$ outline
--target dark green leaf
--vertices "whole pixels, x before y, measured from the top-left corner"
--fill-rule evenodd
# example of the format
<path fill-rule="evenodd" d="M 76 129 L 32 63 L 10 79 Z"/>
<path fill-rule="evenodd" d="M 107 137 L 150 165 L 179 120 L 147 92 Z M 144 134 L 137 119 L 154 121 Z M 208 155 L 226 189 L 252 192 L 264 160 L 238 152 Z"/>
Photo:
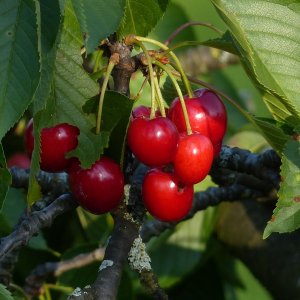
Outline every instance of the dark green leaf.
<path fill-rule="evenodd" d="M 110 132 L 110 138 L 108 151 L 110 156 L 118 162 L 122 162 L 122 155 L 124 147 L 126 135 L 126 131 L 132 108 L 134 101 L 123 95 L 119 93 L 112 91 L 107 91 L 105 95 L 102 116 L 102 129 L 106 132 Z M 83 107 L 84 112 L 91 114 L 91 113 L 96 114 L 98 105 L 98 97 L 94 97 L 87 102 Z"/>
<path fill-rule="evenodd" d="M 47 99 L 49 98 L 54 75 L 54 69 L 57 46 L 57 42 L 59 41 L 60 17 L 60 9 L 58 0 L 49 1 L 45 0 L 39 1 L 35 0 L 38 20 L 38 35 L 40 46 L 39 50 L 41 63 L 41 72 L 39 84 L 33 99 L 34 105 L 35 120 L 34 125 L 34 135 L 35 149 L 40 149 L 40 131 L 45 123 L 40 119 L 41 115 L 40 111 L 46 109 Z M 38 150 L 34 150 L 31 160 L 31 169 L 29 182 L 28 203 L 31 204 L 38 200 L 40 196 L 40 189 L 34 175 L 38 172 L 40 155 Z"/>
<path fill-rule="evenodd" d="M 248 73 L 261 90 L 263 94 L 271 95 L 275 101 L 275 105 L 269 107 L 274 117 L 279 118 L 283 110 L 285 111 L 288 116 L 297 116 L 297 121 L 292 123 L 295 125 L 300 120 L 300 104 L 299 100 L 300 94 L 299 84 L 300 74 L 300 63 L 299 59 L 300 51 L 300 15 L 291 9 L 286 1 L 281 1 L 263 0 L 257 1 L 247 0 L 243 1 L 233 0 L 212 0 L 212 1 L 228 26 L 233 36 L 242 61 Z"/>
<path fill-rule="evenodd" d="M 33 0 L 4 0 L 0 2 L 0 34 L 1 38 L 0 47 L 0 118 L 1 122 L 0 131 L 0 140 L 5 134 L 23 114 L 31 101 L 37 86 L 39 78 L 39 65 L 38 44 L 35 8 Z"/>
<path fill-rule="evenodd" d="M 11 183 L 11 176 L 9 172 L 6 167 L 6 163 L 5 156 L 3 150 L 1 142 L 0 145 L 0 212 L 1 212 L 3 205 L 5 199 L 8 191 L 9 186 Z"/>
<path fill-rule="evenodd" d="M 169 77 L 167 77 L 163 85 L 162 90 L 162 94 L 164 99 L 169 106 L 170 106 L 173 100 L 178 97 L 177 91 L 176 90 L 172 82 Z M 182 81 L 177 81 L 184 96 L 187 92 L 185 86 Z M 193 90 L 199 89 L 198 88 L 198 86 L 191 84 Z"/>
<path fill-rule="evenodd" d="M 126 0 L 110 0 L 109 3 L 104 0 L 91 0 L 87 1 L 83 0 L 73 0 L 73 3 L 76 14 L 80 24 L 81 30 L 85 38 L 85 42 L 87 53 L 93 52 L 102 39 L 107 37 L 116 31 L 120 23 L 123 16 L 126 2 Z"/>
<path fill-rule="evenodd" d="M 99 89 L 97 85 L 82 68 L 82 59 L 80 54 L 80 50 L 82 45 L 82 39 L 80 29 L 70 1 L 68 0 L 65 5 L 64 22 L 57 49 L 53 71 L 53 77 L 51 83 L 51 89 L 47 101 L 46 109 L 40 116 L 36 116 L 39 128 L 45 127 L 64 122 L 75 125 L 80 129 L 79 144 L 73 154 L 79 157 L 82 167 L 87 168 L 99 158 L 104 149 L 108 144 L 109 133 L 104 131 L 97 135 L 92 131 L 96 124 L 95 116 L 84 114 L 82 106 L 88 99 L 97 94 Z"/>
<path fill-rule="evenodd" d="M 202 44 L 207 46 L 223 50 L 229 52 L 233 54 L 237 54 L 237 50 L 236 50 L 235 46 L 231 33 L 228 31 L 226 31 L 222 37 L 208 40 L 203 42 Z"/>
<path fill-rule="evenodd" d="M 283 151 L 283 148 L 287 141 L 289 137 L 289 136 L 285 134 L 283 130 L 279 127 L 279 125 L 275 120 L 266 118 L 253 117 L 253 119 L 255 123 L 262 133 L 268 142 L 274 149 L 280 153 Z"/>
<path fill-rule="evenodd" d="M 160 283 L 164 288 L 169 287 L 180 280 L 188 273 L 195 268 L 195 267 L 204 257 L 205 243 L 208 237 L 207 233 L 210 232 L 210 227 L 212 222 L 207 223 L 204 227 L 205 213 L 197 214 L 193 219 L 179 224 L 176 228 L 173 234 L 167 233 L 156 241 L 154 240 L 149 243 L 148 248 L 151 259 L 151 264 L 154 271 L 157 275 Z M 212 214 L 211 210 L 208 214 Z"/>
<path fill-rule="evenodd" d="M 95 262 L 86 266 L 68 271 L 64 273 L 58 277 L 58 284 L 60 284 L 74 287 L 79 287 L 83 288 L 84 287 L 92 282 L 94 282 L 98 273 L 100 262 L 95 261 Z M 98 246 L 97 244 L 81 245 L 78 247 L 73 248 L 65 252 L 61 257 L 61 261 L 67 260 L 72 258 L 80 254 L 89 252 L 95 250 Z"/>
<path fill-rule="evenodd" d="M 151 37 L 157 40 L 162 41 L 166 40 L 169 36 L 179 25 L 179 24 L 183 24 L 191 20 L 189 18 L 186 13 L 178 3 L 170 2 L 165 13 L 164 17 L 160 20 L 155 28 L 151 33 Z M 186 41 L 197 40 L 195 33 L 195 28 L 191 26 L 186 28 L 173 40 L 172 44 L 174 45 L 177 43 Z"/>
<path fill-rule="evenodd" d="M 300 227 L 300 140 L 299 136 L 300 130 L 298 130 L 298 135 L 296 135 L 286 143 L 282 154 L 281 179 L 280 189 L 278 193 L 278 200 L 272 218 L 268 223 L 264 233 L 264 238 L 266 238 L 273 232 L 277 232 L 282 233 L 294 231 Z"/>
<path fill-rule="evenodd" d="M 133 34 L 142 36 L 146 36 L 155 26 L 164 14 L 168 4 L 168 0 L 147 0 L 143 1 L 133 0 L 126 0 L 126 6 L 125 13 L 118 32 L 118 36 L 121 38 L 129 34 Z"/>
<path fill-rule="evenodd" d="M 14 300 L 14 299 L 11 294 L 10 291 L 8 291 L 4 285 L 0 284 L 0 299 L 5 300 Z"/>

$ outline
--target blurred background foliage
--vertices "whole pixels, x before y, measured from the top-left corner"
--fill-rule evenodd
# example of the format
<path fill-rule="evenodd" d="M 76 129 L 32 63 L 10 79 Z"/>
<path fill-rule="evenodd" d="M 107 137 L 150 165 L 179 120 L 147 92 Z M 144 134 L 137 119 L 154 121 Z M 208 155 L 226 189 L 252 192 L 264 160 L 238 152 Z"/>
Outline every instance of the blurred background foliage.
<path fill-rule="evenodd" d="M 204 212 L 200 212 L 191 220 L 183 222 L 173 230 L 169 230 L 157 238 L 153 238 L 147 246 L 152 262 L 153 269 L 158 276 L 161 286 L 166 288 L 171 299 L 251 300 L 255 299 L 264 300 L 272 299 L 265 289 L 252 275 L 243 263 L 229 254 L 225 248 L 214 236 L 214 225 L 218 215 L 218 208 L 210 208 Z M 44 230 L 22 250 L 14 274 L 14 282 L 20 286 L 24 285 L 24 280 L 33 268 L 46 261 L 58 261 L 75 256 L 80 253 L 89 251 L 105 243 L 112 229 L 113 221 L 109 214 L 101 216 L 94 216 L 79 208 L 75 211 L 68 213 L 56 219 L 51 229 Z M 247 110 L 260 117 L 268 117 L 269 114 L 258 92 L 246 75 L 239 63 L 222 69 L 203 74 L 197 76 L 210 83 L 226 93 Z M 225 32 L 226 27 L 209 0 L 171 0 L 165 16 L 150 34 L 152 38 L 163 41 L 179 26 L 188 21 L 198 21 L 211 23 Z M 223 143 L 233 146 L 241 146 L 252 151 L 257 152 L 269 146 L 262 137 L 235 108 L 225 102 L 229 116 L 228 133 Z M 66 299 L 68 294 L 77 286 L 83 287 L 92 282 L 96 277 L 99 263 L 95 263 L 78 270 L 68 271 L 56 279 L 51 277 L 44 287 L 48 290 L 52 299 Z M 0 230 L 1 236 L 8 234 L 13 228 L 26 206 L 26 196 L 22 191 L 11 188 L 0 217 Z M 127 268 L 124 272 L 119 292 L 118 299 L 150 299 L 143 290 L 135 273 Z M 4 150 L 8 159 L 14 152 L 23 152 L 23 136 L 25 125 L 30 115 L 29 111 L 20 123 L 7 134 L 3 141 Z M 205 27 L 195 26 L 184 29 L 172 43 L 188 40 L 205 40 L 218 36 L 213 32 Z M 131 83 L 132 96 L 136 94 L 141 84 L 142 77 L 137 74 Z M 135 105 L 150 104 L 149 88 L 145 88 L 143 95 Z M 197 186 L 197 190 L 204 190 L 213 184 L 209 178 Z M 184 56 L 188 48 L 181 48 L 177 53 Z"/>

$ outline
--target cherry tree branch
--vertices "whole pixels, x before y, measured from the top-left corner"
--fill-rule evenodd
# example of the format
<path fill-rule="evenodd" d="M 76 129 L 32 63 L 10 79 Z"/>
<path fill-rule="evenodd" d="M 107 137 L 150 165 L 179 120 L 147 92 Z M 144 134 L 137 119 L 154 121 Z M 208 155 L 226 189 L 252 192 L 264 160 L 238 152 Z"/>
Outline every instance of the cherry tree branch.
<path fill-rule="evenodd" d="M 90 252 L 81 254 L 74 257 L 68 260 L 57 262 L 48 262 L 44 264 L 39 265 L 26 277 L 24 289 L 26 293 L 32 296 L 39 295 L 42 291 L 42 287 L 47 278 L 52 275 L 52 276 L 57 277 L 66 272 L 73 269 L 77 269 L 90 264 L 96 261 L 101 261 L 104 256 L 104 248 L 98 248 Z"/>
<path fill-rule="evenodd" d="M 54 220 L 57 216 L 62 214 L 77 207 L 78 204 L 75 202 L 70 194 L 63 194 L 54 200 L 52 203 L 41 210 L 32 212 L 28 216 L 24 216 L 17 227 L 12 233 L 7 236 L 0 239 L 0 261 L 9 253 L 21 247 L 26 245 L 33 236 L 37 235 L 40 229 L 51 226 Z"/>

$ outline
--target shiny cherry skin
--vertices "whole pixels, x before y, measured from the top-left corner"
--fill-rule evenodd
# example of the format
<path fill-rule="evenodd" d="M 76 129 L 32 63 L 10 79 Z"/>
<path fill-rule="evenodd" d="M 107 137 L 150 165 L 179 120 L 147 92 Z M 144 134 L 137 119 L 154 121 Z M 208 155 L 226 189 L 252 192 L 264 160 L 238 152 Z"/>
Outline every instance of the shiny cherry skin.
<path fill-rule="evenodd" d="M 175 125 L 168 118 L 159 117 L 154 119 L 138 118 L 132 121 L 128 129 L 128 144 L 136 158 L 148 166 L 155 167 L 166 165 L 172 161 L 174 157 L 178 140 L 178 132 Z"/>
<path fill-rule="evenodd" d="M 185 97 L 185 102 L 187 109 L 191 126 L 193 132 L 198 132 L 210 138 L 213 144 L 217 144 L 221 142 L 225 134 L 227 126 L 227 116 L 226 109 L 221 99 L 213 92 L 207 89 L 200 89 L 195 91 L 194 90 L 195 97 L 191 98 Z M 186 132 L 186 127 L 183 113 L 179 99 L 176 97 L 171 106 L 169 112 L 169 117 L 177 127 L 179 132 Z"/>
<path fill-rule="evenodd" d="M 184 218 L 191 209 L 193 200 L 193 186 L 191 185 L 181 186 L 177 177 L 172 173 L 167 173 L 158 168 L 156 168 L 151 170 L 145 175 L 142 187 L 142 195 L 145 206 L 150 214 L 161 221 L 168 222 L 175 222 Z"/>
<path fill-rule="evenodd" d="M 58 172 L 66 170 L 69 165 L 70 160 L 65 157 L 66 153 L 76 148 L 78 143 L 79 129 L 72 125 L 66 123 L 62 123 L 53 127 L 47 128 L 42 129 L 41 134 L 41 153 L 40 168 L 45 171 L 50 172 Z M 33 122 L 32 118 L 28 124 L 26 129 L 25 136 L 25 147 L 30 158 L 34 148 Z"/>
<path fill-rule="evenodd" d="M 103 156 L 103 157 L 92 165 L 90 169 L 82 169 L 78 160 L 79 159 L 72 159 L 72 162 L 68 170 L 69 176 L 69 184 L 72 192 L 75 198 L 82 207 L 94 214 L 102 214 L 110 211 L 117 207 L 123 198 L 124 190 L 124 177 L 119 165 L 109 158 Z"/>
<path fill-rule="evenodd" d="M 198 133 L 194 133 L 190 135 L 183 133 L 180 136 L 177 149 L 174 160 L 174 172 L 181 182 L 188 185 L 192 185 L 197 183 L 203 180 L 208 174 L 210 170 L 212 165 L 214 152 L 214 148 L 209 138 L 203 135 Z"/>
<path fill-rule="evenodd" d="M 12 167 L 17 167 L 25 169 L 28 169 L 30 166 L 31 161 L 30 160 L 26 154 L 21 152 L 16 152 L 9 157 L 7 161 L 7 165 L 9 168 Z"/>

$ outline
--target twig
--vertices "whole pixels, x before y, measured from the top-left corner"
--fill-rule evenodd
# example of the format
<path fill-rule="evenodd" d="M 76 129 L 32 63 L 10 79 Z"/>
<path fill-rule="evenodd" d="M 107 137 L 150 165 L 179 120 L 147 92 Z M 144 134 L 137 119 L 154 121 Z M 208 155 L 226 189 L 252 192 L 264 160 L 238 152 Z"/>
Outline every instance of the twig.
<path fill-rule="evenodd" d="M 37 176 L 37 180 L 42 189 L 42 193 L 46 195 L 49 191 L 54 196 L 58 196 L 65 193 L 69 192 L 69 187 L 67 183 L 67 173 L 51 173 L 40 171 Z M 21 188 L 28 189 L 29 174 L 29 170 L 24 169 L 16 167 L 13 167 L 9 169 L 12 176 L 12 187 L 17 188 Z"/>
<path fill-rule="evenodd" d="M 100 266 L 98 275 L 96 281 L 91 286 L 82 290 L 76 289 L 73 294 L 69 298 L 70 300 L 93 299 L 111 300 L 116 298 L 119 285 L 123 269 L 123 266 L 127 259 L 128 253 L 134 240 L 138 235 L 139 228 L 138 224 L 134 221 L 126 211 L 124 207 L 121 207 L 114 217 L 115 223 L 114 229 L 108 243 L 102 264 Z"/>
<path fill-rule="evenodd" d="M 68 260 L 63 261 L 59 262 L 50 262 L 37 266 L 28 276 L 25 281 L 26 283 L 24 289 L 26 293 L 32 296 L 39 295 L 42 291 L 42 286 L 46 280 L 50 275 L 57 277 L 67 271 L 74 269 L 80 268 L 84 266 L 88 265 L 96 261 L 101 261 L 104 256 L 104 248 L 98 248 L 88 253 L 84 253 L 76 256 Z"/>
<path fill-rule="evenodd" d="M 280 165 L 280 160 L 278 156 L 274 150 L 268 150 L 266 154 L 261 155 L 252 153 L 250 151 L 238 148 L 231 148 L 227 146 L 222 146 L 221 152 L 218 157 L 214 160 L 213 168 L 223 168 L 228 169 L 242 173 L 246 173 L 271 184 L 277 189 L 279 188 L 279 174 L 277 170 Z M 269 169 L 269 165 L 271 161 L 273 164 L 273 169 Z"/>
<path fill-rule="evenodd" d="M 22 220 L 15 230 L 9 235 L 0 239 L 0 261 L 6 255 L 12 251 L 26 245 L 29 241 L 34 235 L 38 234 L 39 230 L 45 227 L 49 227 L 57 216 L 72 209 L 76 208 L 78 204 L 75 202 L 70 194 L 64 194 L 60 196 L 49 205 L 41 210 L 32 212 Z"/>

